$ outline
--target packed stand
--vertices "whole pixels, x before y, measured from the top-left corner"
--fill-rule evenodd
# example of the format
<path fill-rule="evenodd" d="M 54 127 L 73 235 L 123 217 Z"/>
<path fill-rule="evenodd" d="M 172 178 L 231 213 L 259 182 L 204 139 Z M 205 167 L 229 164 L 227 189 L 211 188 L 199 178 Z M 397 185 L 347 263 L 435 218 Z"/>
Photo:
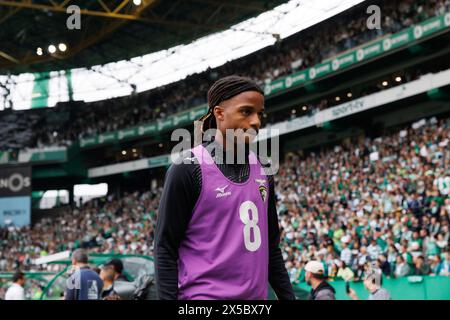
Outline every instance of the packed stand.
<path fill-rule="evenodd" d="M 90 252 L 105 253 L 141 254 L 152 255 L 152 237 L 161 188 L 141 193 L 137 192 L 125 195 L 120 199 L 110 196 L 90 201 L 78 208 L 73 209 L 68 206 L 64 209 L 64 213 L 57 217 L 42 219 L 33 226 L 21 228 L 9 227 L 0 229 L 0 271 L 11 271 L 19 269 L 28 270 L 44 269 L 52 272 L 54 267 L 58 270 L 58 266 L 34 266 L 33 259 L 67 250 L 73 250 L 79 248 L 88 248 Z"/>
<path fill-rule="evenodd" d="M 349 139 L 333 149 L 305 154 L 301 152 L 288 156 L 277 177 L 277 194 L 279 201 L 283 253 L 293 283 L 304 282 L 304 266 L 309 259 L 316 259 L 323 263 L 326 274 L 330 279 L 359 280 L 363 278 L 365 270 L 372 264 L 378 265 L 386 277 L 401 277 L 411 275 L 450 275 L 449 245 L 450 197 L 450 118 L 438 121 L 434 118 L 428 121 L 420 121 L 411 128 L 375 139 Z"/>
<path fill-rule="evenodd" d="M 223 76 L 236 73 L 253 78 L 262 85 L 271 79 L 287 75 L 312 66 L 337 54 L 387 34 L 395 32 L 436 15 L 440 15 L 450 10 L 450 0 L 436 0 L 432 1 L 416 0 L 399 0 L 395 1 L 379 1 L 373 4 L 379 4 L 382 9 L 382 29 L 369 30 L 366 25 L 367 16 L 363 5 L 357 6 L 338 16 L 274 44 L 253 54 L 199 74 L 192 75 L 178 82 L 143 93 L 127 97 L 96 102 L 71 108 L 71 103 L 61 105 L 46 113 L 64 113 L 71 109 L 75 114 L 70 121 L 62 121 L 51 123 L 45 119 L 34 127 L 35 138 L 29 140 L 29 147 L 40 147 L 48 145 L 67 145 L 80 138 L 165 118 L 169 115 L 205 103 L 205 93 L 212 82 Z M 318 107 L 323 108 L 325 104 L 321 103 Z M 6 146 L 0 148 L 6 150 Z"/>
<path fill-rule="evenodd" d="M 365 269 L 371 264 L 378 264 L 386 277 L 402 277 L 410 275 L 450 275 L 449 245 L 450 199 L 450 118 L 440 119 L 432 118 L 414 123 L 411 127 L 374 139 L 361 137 L 344 140 L 342 144 L 331 147 L 324 146 L 318 151 L 288 153 L 276 177 L 276 193 L 281 229 L 281 244 L 283 255 L 293 283 L 304 281 L 304 264 L 313 258 L 322 262 L 330 279 L 359 280 L 363 278 Z M 43 219 L 33 226 L 20 229 L 11 227 L 0 229 L 0 271 L 10 271 L 20 269 L 36 269 L 32 262 L 36 257 L 82 247 L 98 253 L 127 253 L 152 255 L 152 243 L 159 199 L 162 190 L 159 186 L 154 190 L 141 193 L 126 194 L 120 199 L 111 196 L 90 201 L 79 208 L 72 209 L 67 207 L 64 214 L 54 219 Z M 52 266 L 43 266 L 48 270 L 52 270 Z"/>

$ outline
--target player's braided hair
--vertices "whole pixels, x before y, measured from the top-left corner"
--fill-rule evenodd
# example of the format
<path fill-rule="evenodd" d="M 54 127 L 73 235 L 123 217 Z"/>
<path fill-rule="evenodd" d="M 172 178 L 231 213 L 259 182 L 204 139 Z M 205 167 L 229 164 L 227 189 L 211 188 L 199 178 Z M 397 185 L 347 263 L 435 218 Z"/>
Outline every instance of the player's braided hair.
<path fill-rule="evenodd" d="M 235 75 L 231 75 L 220 79 L 213 84 L 209 90 L 207 96 L 208 103 L 209 109 L 207 113 L 199 120 L 203 122 L 202 130 L 203 132 L 208 129 L 217 127 L 216 120 L 213 114 L 214 107 L 218 105 L 223 101 L 227 100 L 243 92 L 250 91 L 255 91 L 264 94 L 264 92 L 258 84 L 254 81 L 248 78 Z"/>

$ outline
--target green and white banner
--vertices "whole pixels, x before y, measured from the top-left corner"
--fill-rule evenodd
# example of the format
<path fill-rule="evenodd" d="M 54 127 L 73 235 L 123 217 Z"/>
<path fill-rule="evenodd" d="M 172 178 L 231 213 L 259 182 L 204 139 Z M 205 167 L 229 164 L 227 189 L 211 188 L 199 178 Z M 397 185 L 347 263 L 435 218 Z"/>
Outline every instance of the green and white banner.
<path fill-rule="evenodd" d="M 157 157 L 149 158 L 148 161 L 149 168 L 159 167 L 169 165 L 171 164 L 171 159 L 170 155 L 163 155 Z"/>
<path fill-rule="evenodd" d="M 35 73 L 34 75 L 35 79 L 33 87 L 32 97 L 31 104 L 31 108 L 43 108 L 49 106 L 48 102 L 49 92 L 49 80 L 50 72 L 43 72 L 41 73 Z"/>
<path fill-rule="evenodd" d="M 447 30 L 450 28 L 450 12 L 445 15 L 429 19 L 421 23 L 379 40 L 370 43 L 346 53 L 342 54 L 309 68 L 288 76 L 274 80 L 265 86 L 265 94 L 269 96 L 286 90 L 291 88 L 300 86 L 312 81 L 329 75 L 361 62 L 381 55 L 400 47 L 413 44 L 415 41 L 432 35 L 440 31 Z"/>
<path fill-rule="evenodd" d="M 171 161 L 170 155 L 162 155 L 162 156 L 132 161 L 116 164 L 92 168 L 88 170 L 88 177 L 91 178 L 117 174 L 122 173 L 158 167 L 169 165 Z"/>
<path fill-rule="evenodd" d="M 0 152 L 0 164 L 24 163 L 53 162 L 67 162 L 67 147 L 47 147 L 49 148 L 37 149 L 33 149 L 23 150 L 19 152 L 17 159 L 10 159 L 10 156 L 8 152 Z"/>
<path fill-rule="evenodd" d="M 372 94 L 365 97 L 335 106 L 318 112 L 313 115 L 305 116 L 282 122 L 266 127 L 268 129 L 277 129 L 279 135 L 285 134 L 314 126 L 318 126 L 331 121 L 367 110 L 381 106 L 410 97 L 416 95 L 430 91 L 450 84 L 450 69 L 434 74 L 428 74 L 423 76 L 417 80 Z M 273 137 L 274 130 L 262 132 L 258 135 L 257 140 L 264 140 Z M 270 132 L 270 136 L 264 134 Z"/>
<path fill-rule="evenodd" d="M 107 143 L 118 142 L 124 140 L 153 135 L 158 133 L 176 128 L 192 122 L 200 118 L 200 116 L 206 113 L 208 109 L 208 105 L 202 105 L 188 111 L 182 112 L 169 117 L 165 120 L 147 124 L 144 124 L 126 129 L 109 132 L 95 136 L 80 139 L 80 147 L 85 148 L 100 145 Z"/>
<path fill-rule="evenodd" d="M 51 148 L 37 149 L 32 149 L 19 152 L 18 162 L 63 162 L 67 161 L 67 147 L 49 147 Z"/>
<path fill-rule="evenodd" d="M 1 152 L 0 150 L 0 164 L 4 164 L 8 163 L 9 159 L 9 153 L 7 152 Z"/>

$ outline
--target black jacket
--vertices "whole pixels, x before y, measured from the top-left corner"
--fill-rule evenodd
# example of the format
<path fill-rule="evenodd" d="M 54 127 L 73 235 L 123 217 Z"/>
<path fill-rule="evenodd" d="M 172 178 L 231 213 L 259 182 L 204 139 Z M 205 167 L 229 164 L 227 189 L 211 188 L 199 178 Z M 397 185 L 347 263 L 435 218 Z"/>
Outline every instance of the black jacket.
<path fill-rule="evenodd" d="M 319 285 L 316 289 L 312 289 L 310 295 L 310 300 L 335 300 L 335 289 L 329 284 L 324 280 Z"/>

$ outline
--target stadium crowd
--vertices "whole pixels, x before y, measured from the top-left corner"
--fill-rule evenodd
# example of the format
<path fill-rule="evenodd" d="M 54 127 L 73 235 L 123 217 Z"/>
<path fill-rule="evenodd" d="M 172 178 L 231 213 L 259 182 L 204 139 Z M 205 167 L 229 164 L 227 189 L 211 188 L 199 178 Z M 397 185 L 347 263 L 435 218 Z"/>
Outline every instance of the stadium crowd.
<path fill-rule="evenodd" d="M 410 127 L 374 139 L 361 137 L 344 140 L 341 144 L 331 147 L 323 147 L 318 151 L 288 153 L 276 177 L 276 192 L 281 230 L 281 248 L 293 283 L 304 281 L 304 266 L 308 260 L 317 259 L 324 264 L 327 276 L 331 279 L 360 280 L 369 264 L 376 263 L 387 277 L 401 277 L 409 275 L 450 275 L 449 239 L 450 205 L 450 118 L 440 119 L 419 120 Z M 78 208 L 65 207 L 63 214 L 53 219 L 45 218 L 31 227 L 19 228 L 9 227 L 0 229 L 0 271 L 27 270 L 53 270 L 51 265 L 34 266 L 32 259 L 61 251 L 87 247 L 91 252 L 106 253 L 127 253 L 153 255 L 152 241 L 161 187 L 152 190 L 127 194 L 118 199 L 113 196 L 92 200 Z"/>
<path fill-rule="evenodd" d="M 90 201 L 79 208 L 63 207 L 63 213 L 56 218 L 44 218 L 31 227 L 18 228 L 10 227 L 0 229 L 0 271 L 8 271 L 20 269 L 27 270 L 31 268 L 42 271 L 42 266 L 35 266 L 32 261 L 39 257 L 58 252 L 80 248 L 88 248 L 90 252 L 111 253 L 115 252 L 126 253 L 137 253 L 147 255 L 152 255 L 152 247 L 151 242 L 156 214 L 161 188 L 141 193 L 137 192 L 125 195 L 118 200 L 111 195 L 107 197 Z M 48 270 L 52 270 L 51 265 Z"/>
<path fill-rule="evenodd" d="M 357 6 L 321 24 L 320 28 L 314 26 L 289 38 L 277 42 L 272 46 L 240 59 L 228 63 L 220 67 L 187 77 L 181 81 L 128 97 L 101 101 L 73 107 L 70 103 L 42 112 L 46 115 L 40 120 L 27 123 L 36 123 L 33 127 L 33 138 L 28 140 L 28 147 L 41 147 L 51 145 L 68 145 L 76 139 L 123 128 L 164 118 L 171 114 L 205 103 L 207 89 L 212 82 L 225 75 L 236 73 L 253 78 L 262 85 L 271 79 L 287 75 L 312 66 L 334 55 L 387 34 L 396 32 L 404 28 L 433 16 L 442 14 L 450 10 L 450 0 L 417 1 L 407 0 L 398 0 L 394 1 L 379 1 L 373 4 L 379 4 L 382 9 L 382 28 L 373 30 L 367 28 L 365 7 Z M 46 121 L 49 112 L 53 116 L 70 112 L 73 113 L 69 121 L 56 121 L 53 125 Z M 329 106 L 322 102 L 316 107 L 321 108 Z M 24 111 L 24 117 L 30 111 Z M 6 150 L 7 146 L 1 146 Z"/>
<path fill-rule="evenodd" d="M 306 155 L 301 152 L 289 155 L 277 177 L 277 184 L 284 256 L 293 282 L 304 281 L 303 267 L 309 259 L 317 259 L 323 263 L 327 276 L 331 279 L 342 278 L 348 281 L 362 279 L 365 269 L 372 263 L 378 265 L 386 277 L 400 277 L 408 275 L 450 275 L 449 243 L 450 201 L 450 154 L 449 150 L 450 130 L 450 119 L 439 120 L 433 119 L 416 123 L 410 128 L 375 139 L 349 139 L 334 149 Z"/>
<path fill-rule="evenodd" d="M 360 281 L 370 264 L 376 264 L 386 277 L 403 277 L 411 275 L 439 275 L 450 276 L 450 118 L 439 119 L 433 118 L 416 122 L 410 127 L 373 139 L 364 137 L 350 138 L 335 146 L 323 146 L 315 150 L 292 152 L 286 155 L 276 179 L 276 194 L 281 230 L 281 247 L 292 283 L 305 282 L 304 267 L 309 260 L 315 259 L 323 263 L 326 275 L 331 280 Z M 390 33 L 395 32 L 436 15 L 450 11 L 450 0 L 398 0 L 394 1 L 378 1 L 382 8 L 382 29 L 370 30 L 365 26 L 367 17 L 358 6 L 324 23 L 318 28 L 313 27 L 248 56 L 166 86 L 132 96 L 90 103 L 66 103 L 52 109 L 20 111 L 12 119 L 10 110 L 0 113 L 0 123 L 7 123 L 15 132 L 0 130 L 0 135 L 15 136 L 27 128 L 31 130 L 24 138 L 30 148 L 52 145 L 69 145 L 76 139 L 165 118 L 169 115 L 205 103 L 205 93 L 212 82 L 225 75 L 236 73 L 253 78 L 262 85 L 273 79 L 291 74 L 314 65 L 339 53 Z M 32 226 L 22 228 L 8 227 L 0 228 L 0 272 L 22 270 L 60 270 L 58 265 L 34 265 L 35 258 L 67 250 L 86 248 L 91 252 L 153 255 L 153 235 L 162 187 L 151 190 L 124 194 L 120 199 L 113 195 L 92 200 L 78 207 L 64 206 L 60 216 L 42 219 Z M 313 104 L 310 109 L 321 110 L 333 106 L 326 99 Z M 417 79 L 421 73 L 406 74 L 406 82 Z M 0 299 L 4 294 L 5 279 L 0 279 Z M 7 145 L 0 144 L 0 151 L 9 150 Z M 34 291 L 39 291 L 39 283 L 33 282 Z"/>

